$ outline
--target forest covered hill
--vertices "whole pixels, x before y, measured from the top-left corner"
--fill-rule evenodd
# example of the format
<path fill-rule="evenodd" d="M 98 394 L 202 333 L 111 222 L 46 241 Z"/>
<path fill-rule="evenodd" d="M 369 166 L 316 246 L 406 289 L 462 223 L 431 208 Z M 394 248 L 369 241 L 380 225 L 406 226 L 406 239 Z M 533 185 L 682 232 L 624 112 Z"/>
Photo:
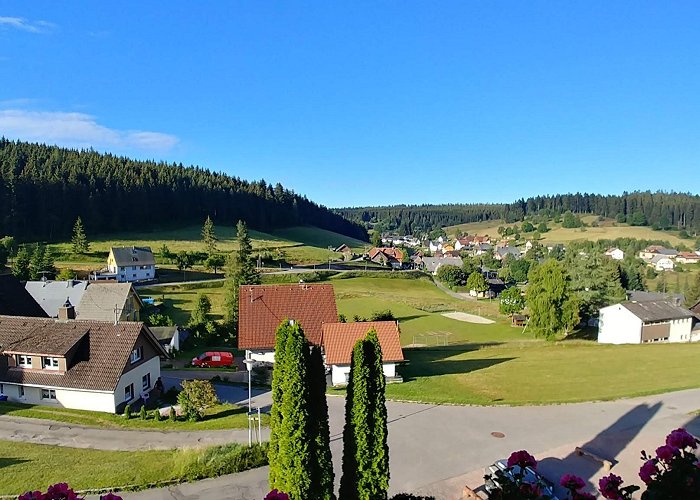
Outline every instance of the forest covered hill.
<path fill-rule="evenodd" d="M 601 195 L 585 193 L 539 196 L 518 200 L 512 203 L 492 204 L 398 205 L 394 206 L 345 208 L 336 209 L 336 213 L 359 223 L 377 223 L 382 230 L 395 230 L 403 234 L 416 234 L 429 232 L 442 227 L 474 222 L 501 220 L 510 223 L 521 221 L 528 217 L 545 214 L 553 217 L 570 211 L 576 214 L 590 214 L 615 219 L 619 222 L 640 226 L 649 226 L 659 229 L 675 228 L 693 234 L 700 232 L 700 196 L 694 194 L 655 192 L 646 191 L 626 193 L 619 195 Z"/>
<path fill-rule="evenodd" d="M 150 161 L 139 161 L 89 150 L 79 150 L 10 140 L 0 138 L 0 235 L 11 235 L 20 241 L 57 240 L 70 236 L 76 218 L 80 216 L 88 231 L 95 233 L 136 230 L 147 230 L 199 224 L 209 215 L 220 225 L 233 225 L 241 218 L 251 227 L 262 231 L 304 225 L 314 226 L 361 240 L 367 240 L 367 233 L 362 225 L 346 220 L 340 215 L 278 184 L 273 186 L 263 180 L 250 182 L 237 177 L 199 167 Z"/>

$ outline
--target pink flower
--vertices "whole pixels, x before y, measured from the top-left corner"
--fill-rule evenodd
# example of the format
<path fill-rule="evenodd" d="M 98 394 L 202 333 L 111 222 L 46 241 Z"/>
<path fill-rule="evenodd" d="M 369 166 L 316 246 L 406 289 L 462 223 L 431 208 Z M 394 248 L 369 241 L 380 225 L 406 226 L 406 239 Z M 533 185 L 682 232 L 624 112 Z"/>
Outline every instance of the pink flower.
<path fill-rule="evenodd" d="M 649 484 L 652 480 L 652 476 L 656 475 L 659 472 L 656 466 L 656 462 L 653 458 L 644 463 L 640 469 L 639 474 L 640 477 L 645 484 Z"/>
<path fill-rule="evenodd" d="M 516 465 L 520 466 L 522 470 L 526 467 L 536 468 L 537 463 L 534 457 L 524 450 L 520 450 L 512 453 L 508 459 L 507 463 L 507 467 L 512 467 Z"/>
<path fill-rule="evenodd" d="M 18 500 L 41 500 L 43 499 L 43 495 L 41 491 L 28 491 L 18 497 Z"/>
<path fill-rule="evenodd" d="M 105 494 L 100 496 L 100 500 L 123 500 L 121 496 L 116 495 L 110 492 L 110 493 Z"/>
<path fill-rule="evenodd" d="M 687 447 L 694 449 L 696 449 L 698 443 L 697 439 L 682 428 L 680 428 L 673 431 L 667 436 L 666 441 L 666 445 L 679 449 L 684 449 Z"/>
<path fill-rule="evenodd" d="M 672 460 L 674 456 L 678 455 L 680 449 L 668 445 L 664 445 L 656 449 L 657 458 L 667 463 L 668 463 Z"/>
<path fill-rule="evenodd" d="M 285 493 L 281 492 L 276 489 L 271 490 L 266 496 L 264 500 L 289 500 L 289 496 Z"/>
<path fill-rule="evenodd" d="M 621 494 L 619 489 L 623 481 L 621 477 L 611 473 L 611 474 L 600 479 L 599 484 L 599 488 L 600 492 L 604 498 L 611 500 L 617 500 L 622 498 L 622 494 Z"/>
<path fill-rule="evenodd" d="M 585 487 L 585 481 L 581 478 L 575 475 L 569 474 L 565 474 L 560 480 L 560 485 L 565 488 L 571 491 L 577 491 Z"/>
<path fill-rule="evenodd" d="M 49 487 L 46 494 L 43 497 L 44 500 L 80 500 L 80 498 L 74 490 L 69 487 L 67 483 L 58 483 Z"/>
<path fill-rule="evenodd" d="M 572 493 L 572 500 L 595 500 L 595 498 L 592 494 L 585 492 L 581 492 L 577 491 Z"/>

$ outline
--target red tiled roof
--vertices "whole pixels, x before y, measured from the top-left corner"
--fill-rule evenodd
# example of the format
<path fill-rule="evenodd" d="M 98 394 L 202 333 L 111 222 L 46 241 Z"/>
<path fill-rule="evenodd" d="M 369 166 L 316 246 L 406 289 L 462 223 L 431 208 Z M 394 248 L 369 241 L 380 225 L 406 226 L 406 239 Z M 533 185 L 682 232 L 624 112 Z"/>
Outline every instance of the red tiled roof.
<path fill-rule="evenodd" d="M 370 250 L 369 256 L 372 261 L 378 254 L 382 253 L 389 259 L 394 259 L 398 261 L 403 261 L 403 253 L 401 249 L 390 247 L 375 247 Z"/>
<path fill-rule="evenodd" d="M 332 285 L 302 284 L 292 285 L 241 285 L 239 295 L 239 311 L 238 344 L 239 349 L 274 349 L 276 331 L 281 322 L 286 319 L 293 320 L 299 323 L 303 329 L 308 340 L 313 344 L 320 345 L 322 338 L 322 324 L 336 322 L 338 317 L 334 293 Z"/>
<path fill-rule="evenodd" d="M 147 328 L 141 322 L 120 322 L 116 324 L 110 322 L 75 320 L 63 322 L 50 319 L 0 316 L 0 345 L 7 346 L 9 352 L 22 350 L 31 354 L 63 354 L 75 346 L 76 351 L 71 364 L 65 372 L 55 372 L 38 369 L 19 369 L 6 366 L 0 369 L 0 381 L 16 383 L 89 390 L 114 391 L 126 366 L 137 339 L 143 334 L 150 342 L 159 354 L 167 355 Z M 56 345 L 52 349 L 47 346 L 48 338 L 53 338 Z"/>
<path fill-rule="evenodd" d="M 362 339 L 372 328 L 377 332 L 382 351 L 383 362 L 398 362 L 404 360 L 400 342 L 400 333 L 397 321 L 379 321 L 377 322 L 333 323 L 327 323 L 323 325 L 323 343 L 327 365 L 350 365 L 353 348 L 358 339 Z"/>

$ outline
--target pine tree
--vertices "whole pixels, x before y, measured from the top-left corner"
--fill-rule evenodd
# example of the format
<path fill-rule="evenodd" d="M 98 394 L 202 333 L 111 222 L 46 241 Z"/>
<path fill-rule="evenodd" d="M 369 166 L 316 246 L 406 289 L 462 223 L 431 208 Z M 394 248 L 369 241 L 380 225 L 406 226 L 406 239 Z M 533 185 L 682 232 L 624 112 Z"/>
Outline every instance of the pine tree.
<path fill-rule="evenodd" d="M 79 215 L 75 222 L 73 229 L 73 234 L 71 239 L 73 252 L 77 254 L 83 254 L 89 252 L 89 243 L 86 236 L 82 222 L 81 217 L 80 219 Z"/>
<path fill-rule="evenodd" d="M 326 378 L 321 348 L 317 346 L 312 346 L 310 354 L 310 366 L 308 372 L 310 398 L 309 402 L 311 429 L 315 435 L 313 443 L 314 447 L 311 455 L 312 459 L 310 474 L 313 491 L 311 498 L 322 500 L 335 500 L 334 489 L 334 473 L 330 445 L 330 433 L 328 411 L 326 396 Z"/>
<path fill-rule="evenodd" d="M 236 328 L 238 321 L 238 306 L 239 286 L 247 284 L 260 284 L 260 276 L 255 266 L 254 259 L 252 255 L 252 245 L 245 222 L 239 221 L 237 225 L 237 236 L 238 250 L 229 255 L 225 271 L 226 276 L 225 291 L 225 301 L 224 322 L 232 328 Z"/>
<path fill-rule="evenodd" d="M 309 362 L 309 345 L 299 324 L 288 325 L 288 335 L 285 347 L 285 366 L 282 388 L 281 421 L 278 425 L 277 452 L 278 473 L 276 477 L 276 488 L 288 494 L 291 500 L 305 500 L 313 498 L 312 492 L 311 473 L 312 461 L 311 454 L 314 449 L 312 426 L 310 421 L 308 376 Z"/>
<path fill-rule="evenodd" d="M 14 259 L 12 270 L 13 275 L 22 281 L 26 281 L 30 279 L 30 263 L 31 257 L 26 247 L 22 246 L 19 250 L 16 255 Z"/>
<path fill-rule="evenodd" d="M 37 280 L 45 277 L 48 279 L 53 278 L 56 274 L 56 270 L 51 252 L 43 245 L 37 244 L 31 256 L 29 264 L 29 275 L 31 280 Z"/>
<path fill-rule="evenodd" d="M 375 331 L 370 331 L 365 339 L 359 339 L 353 348 L 349 383 L 347 387 L 345 425 L 343 436 L 343 475 L 341 479 L 339 499 L 344 500 L 379 500 L 386 499 L 389 485 L 389 466 L 387 418 L 385 399 L 385 381 L 383 373 L 381 348 Z"/>
<path fill-rule="evenodd" d="M 214 226 L 213 222 L 209 216 L 207 216 L 202 229 L 202 238 L 205 245 L 206 250 L 209 255 L 213 254 L 216 250 L 216 243 L 217 239 L 215 233 Z"/>
<path fill-rule="evenodd" d="M 700 299 L 700 273 L 695 275 L 693 283 L 689 288 L 686 294 L 686 306 L 690 307 L 694 306 Z"/>

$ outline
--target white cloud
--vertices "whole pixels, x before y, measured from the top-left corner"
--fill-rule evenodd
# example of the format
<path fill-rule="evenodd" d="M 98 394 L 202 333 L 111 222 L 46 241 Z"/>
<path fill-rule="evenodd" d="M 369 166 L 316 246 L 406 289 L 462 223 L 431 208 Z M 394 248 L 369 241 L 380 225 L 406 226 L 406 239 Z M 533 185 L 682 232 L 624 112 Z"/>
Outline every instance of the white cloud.
<path fill-rule="evenodd" d="M 148 152 L 164 152 L 170 150 L 180 141 L 173 135 L 157 132 L 134 130 L 117 130 L 99 124 L 93 116 L 84 113 L 66 112 L 32 111 L 11 109 L 9 110 L 0 110 L 0 134 L 8 138 L 37 142 L 48 143 L 80 148 L 135 149 Z"/>
<path fill-rule="evenodd" d="M 56 25 L 52 23 L 44 21 L 30 21 L 24 18 L 16 17 L 0 16 L 0 27 L 12 28 L 33 33 L 46 33 L 56 28 Z"/>

